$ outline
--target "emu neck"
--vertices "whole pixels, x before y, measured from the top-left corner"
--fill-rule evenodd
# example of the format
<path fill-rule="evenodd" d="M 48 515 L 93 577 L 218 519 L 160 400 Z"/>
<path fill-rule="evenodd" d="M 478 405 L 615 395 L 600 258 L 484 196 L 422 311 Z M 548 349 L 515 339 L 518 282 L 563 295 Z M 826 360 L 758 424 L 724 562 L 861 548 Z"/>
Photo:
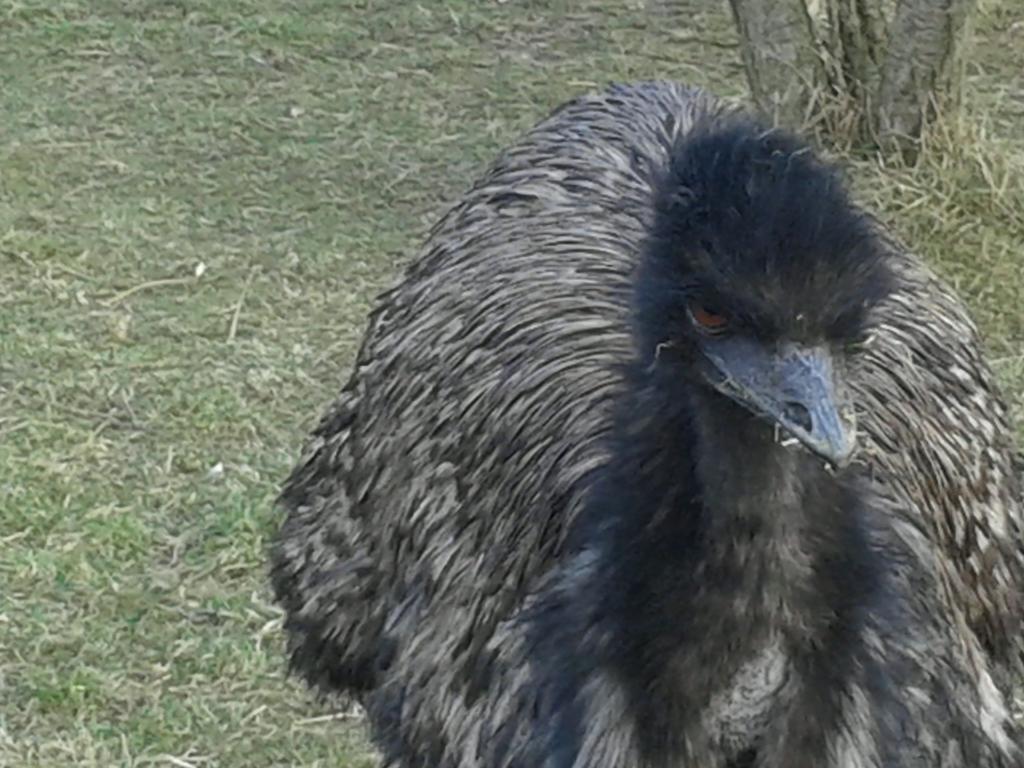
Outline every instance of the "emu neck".
<path fill-rule="evenodd" d="M 807 506 L 808 485 L 827 481 L 827 476 L 806 457 L 779 444 L 770 425 L 756 418 L 740 406 L 715 393 L 703 392 L 696 395 L 700 401 L 695 421 L 699 445 L 697 471 L 709 523 L 721 533 L 727 533 L 732 523 L 762 522 L 766 533 L 795 533 L 811 520 Z"/>
<path fill-rule="evenodd" d="M 732 621 L 753 631 L 792 637 L 819 630 L 833 580 L 841 577 L 830 567 L 821 568 L 822 564 L 844 557 L 845 537 L 856 511 L 848 506 L 835 478 L 826 473 L 823 466 L 805 453 L 778 444 L 771 425 L 759 420 L 734 403 L 712 393 L 703 394 L 709 401 L 698 404 L 695 420 L 698 462 L 696 468 L 703 511 L 705 543 L 701 553 L 702 570 L 722 584 L 734 584 L 733 599 L 725 603 L 713 602 L 697 610 L 731 610 Z M 732 622 L 723 615 L 724 627 Z"/>

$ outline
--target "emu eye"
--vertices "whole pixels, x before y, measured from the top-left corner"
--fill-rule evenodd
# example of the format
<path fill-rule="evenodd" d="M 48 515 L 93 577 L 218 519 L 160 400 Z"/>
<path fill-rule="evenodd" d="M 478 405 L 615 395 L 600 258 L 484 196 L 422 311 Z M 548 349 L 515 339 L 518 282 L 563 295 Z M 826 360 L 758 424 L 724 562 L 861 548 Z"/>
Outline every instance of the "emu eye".
<path fill-rule="evenodd" d="M 730 324 L 729 319 L 715 308 L 705 305 L 698 301 L 691 301 L 688 306 L 688 310 L 691 321 L 701 331 L 712 334 L 720 334 L 727 330 Z"/>

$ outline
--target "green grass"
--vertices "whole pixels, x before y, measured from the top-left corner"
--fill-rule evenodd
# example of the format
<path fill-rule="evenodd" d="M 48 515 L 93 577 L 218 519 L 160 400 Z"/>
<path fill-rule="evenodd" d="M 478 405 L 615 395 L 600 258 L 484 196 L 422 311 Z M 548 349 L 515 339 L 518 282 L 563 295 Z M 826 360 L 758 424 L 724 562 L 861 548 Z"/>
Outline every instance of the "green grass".
<path fill-rule="evenodd" d="M 615 80 L 660 76 L 692 81 L 734 96 L 744 92 L 735 40 L 725 8 L 696 0 L 570 3 L 443 1 L 427 3 L 237 0 L 0 0 L 0 766 L 360 766 L 373 764 L 358 723 L 340 702 L 319 702 L 284 676 L 278 616 L 265 586 L 264 546 L 278 519 L 271 502 L 309 426 L 344 379 L 371 297 L 412 253 L 426 226 L 500 147 L 569 95 Z M 872 159 L 847 158 L 859 195 L 958 286 L 984 329 L 992 357 L 1024 423 L 1024 137 L 1021 133 L 1024 62 L 1017 0 L 989 0 L 979 21 L 977 61 L 969 73 L 969 119 L 948 128 L 917 168 L 884 168 Z"/>

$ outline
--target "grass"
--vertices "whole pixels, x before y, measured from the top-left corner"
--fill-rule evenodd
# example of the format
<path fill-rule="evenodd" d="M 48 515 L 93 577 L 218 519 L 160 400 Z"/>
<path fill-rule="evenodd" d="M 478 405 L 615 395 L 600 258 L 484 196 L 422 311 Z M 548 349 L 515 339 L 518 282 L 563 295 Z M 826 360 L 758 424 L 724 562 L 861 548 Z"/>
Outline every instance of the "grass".
<path fill-rule="evenodd" d="M 729 96 L 744 92 L 735 40 L 724 6 L 684 0 L 560 3 L 447 0 L 432 3 L 236 0 L 0 0 L 0 572 L 0 766 L 371 766 L 360 724 L 337 702 L 318 703 L 284 675 L 278 618 L 265 586 L 264 547 L 278 520 L 272 499 L 309 426 L 344 378 L 373 295 L 411 254 L 427 225 L 496 151 L 563 99 L 608 81 L 660 76 L 700 83 Z M 875 159 L 845 158 L 860 195 L 957 286 L 979 320 L 998 371 L 1024 424 L 1024 136 L 1024 51 L 1017 43 L 1022 16 L 1015 0 L 990 0 L 983 5 L 969 87 L 969 119 L 946 127 L 918 167 L 882 167 Z"/>

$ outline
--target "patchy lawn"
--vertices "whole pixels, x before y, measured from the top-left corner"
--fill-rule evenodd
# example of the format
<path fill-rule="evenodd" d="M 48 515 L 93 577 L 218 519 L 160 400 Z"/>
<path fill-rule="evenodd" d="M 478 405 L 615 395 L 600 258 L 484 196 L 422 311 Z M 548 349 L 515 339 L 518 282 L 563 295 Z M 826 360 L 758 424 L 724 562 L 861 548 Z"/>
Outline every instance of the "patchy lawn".
<path fill-rule="evenodd" d="M 0 766 L 367 766 L 373 763 L 358 721 L 341 702 L 319 702 L 284 676 L 279 621 L 265 585 L 264 548 L 278 518 L 271 501 L 307 429 L 343 380 L 373 295 L 411 254 L 427 225 L 501 146 L 567 97 L 613 80 L 665 77 L 706 85 L 728 96 L 743 93 L 742 72 L 726 7 L 692 0 L 550 2 L 454 0 L 414 3 L 240 0 L 0 0 L 0 622 Z M 956 284 L 975 312 L 1022 423 L 1024 397 L 1024 14 L 1017 0 L 987 0 L 968 89 L 969 117 L 937 138 L 937 148 L 916 168 L 882 168 L 873 160 L 847 158 L 860 195 Z"/>

